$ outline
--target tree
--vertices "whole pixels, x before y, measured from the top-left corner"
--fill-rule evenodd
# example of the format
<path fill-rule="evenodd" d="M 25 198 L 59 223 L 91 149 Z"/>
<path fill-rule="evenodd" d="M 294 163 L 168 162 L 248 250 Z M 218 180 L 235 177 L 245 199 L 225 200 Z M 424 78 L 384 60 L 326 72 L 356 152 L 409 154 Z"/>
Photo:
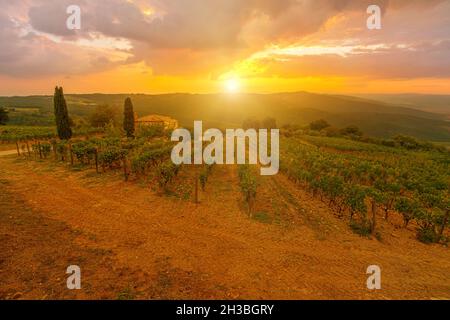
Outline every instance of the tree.
<path fill-rule="evenodd" d="M 350 136 L 355 136 L 360 137 L 364 134 L 363 133 L 357 126 L 349 126 L 340 130 L 343 135 Z"/>
<path fill-rule="evenodd" d="M 320 131 L 328 127 L 330 127 L 330 124 L 326 121 L 322 119 L 321 119 L 319 120 L 318 120 L 311 122 L 309 126 L 311 130 Z"/>
<path fill-rule="evenodd" d="M 340 131 L 339 129 L 335 127 L 330 126 L 324 129 L 325 136 L 326 135 L 328 137 L 338 137 L 340 135 Z"/>
<path fill-rule="evenodd" d="M 5 125 L 7 121 L 9 121 L 8 111 L 5 108 L 1 107 L 0 108 L 0 125 Z"/>
<path fill-rule="evenodd" d="M 275 119 L 271 117 L 266 117 L 262 122 L 262 128 L 270 130 L 271 129 L 276 129 L 277 127 L 276 119 Z"/>
<path fill-rule="evenodd" d="M 393 138 L 393 139 L 398 145 L 407 149 L 413 150 L 414 149 L 419 149 L 420 144 L 419 143 L 415 138 L 407 136 L 402 135 L 398 135 Z"/>
<path fill-rule="evenodd" d="M 70 125 L 70 121 L 66 101 L 64 97 L 63 91 L 63 87 L 56 87 L 54 95 L 54 110 L 57 129 L 58 135 L 61 140 L 69 140 L 72 136 L 72 131 Z"/>
<path fill-rule="evenodd" d="M 91 126 L 99 128 L 103 128 L 105 127 L 112 122 L 113 123 L 115 122 L 116 118 L 116 110 L 107 105 L 98 105 L 92 114 L 90 115 L 89 120 Z"/>
<path fill-rule="evenodd" d="M 127 135 L 127 137 L 131 138 L 134 137 L 135 129 L 134 114 L 133 105 L 131 100 L 128 96 L 125 101 L 124 108 L 124 116 L 123 127 Z"/>
<path fill-rule="evenodd" d="M 243 121 L 243 129 L 247 130 L 248 129 L 254 129 L 258 130 L 261 126 L 259 120 L 252 118 L 248 118 Z"/>

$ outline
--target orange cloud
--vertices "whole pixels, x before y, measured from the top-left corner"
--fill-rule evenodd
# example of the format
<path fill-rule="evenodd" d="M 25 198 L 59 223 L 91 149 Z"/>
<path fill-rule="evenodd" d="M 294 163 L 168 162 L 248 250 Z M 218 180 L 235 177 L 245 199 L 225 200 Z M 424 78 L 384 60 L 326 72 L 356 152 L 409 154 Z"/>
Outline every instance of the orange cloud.
<path fill-rule="evenodd" d="M 383 7 L 383 29 L 373 32 L 364 27 L 367 16 L 365 8 L 374 1 L 343 0 L 214 0 L 206 2 L 202 0 L 109 0 L 83 0 L 77 1 L 82 8 L 82 29 L 77 32 L 65 29 L 66 7 L 72 0 L 29 0 L 13 7 L 8 0 L 0 0 L 0 42 L 9 44 L 0 50 L 0 93 L 5 94 L 12 83 L 29 88 L 40 88 L 42 82 L 49 80 L 72 86 L 76 91 L 132 91 L 153 92 L 170 91 L 211 92 L 220 90 L 223 78 L 240 77 L 247 91 L 292 91 L 305 89 L 340 91 L 381 90 L 382 83 L 397 84 L 390 88 L 404 89 L 403 83 L 425 84 L 421 90 L 436 90 L 428 84 L 433 83 L 446 92 L 443 85 L 450 76 L 450 38 L 446 13 L 450 11 L 450 2 L 441 0 L 421 1 L 383 0 L 377 2 Z M 368 81 L 379 85 L 367 85 Z M 49 83 L 49 91 L 55 83 Z"/>

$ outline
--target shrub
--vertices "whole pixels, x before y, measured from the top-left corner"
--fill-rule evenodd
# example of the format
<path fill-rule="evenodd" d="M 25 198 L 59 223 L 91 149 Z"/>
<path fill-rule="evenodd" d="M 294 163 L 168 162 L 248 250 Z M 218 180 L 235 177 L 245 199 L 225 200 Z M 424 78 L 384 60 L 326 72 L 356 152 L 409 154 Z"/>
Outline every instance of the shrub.
<path fill-rule="evenodd" d="M 93 144 L 87 141 L 81 141 L 83 142 L 74 143 L 72 146 L 72 151 L 75 155 L 78 160 L 79 161 L 84 164 L 87 159 L 88 163 L 91 159 L 92 160 L 95 154 L 96 150 L 96 146 Z"/>
<path fill-rule="evenodd" d="M 240 180 L 240 184 L 241 190 L 248 205 L 249 212 L 251 212 L 253 201 L 256 197 L 257 185 L 257 181 L 255 177 L 252 173 L 249 165 L 240 165 L 239 168 L 238 173 Z"/>
<path fill-rule="evenodd" d="M 102 128 L 106 127 L 109 123 L 115 123 L 117 114 L 115 109 L 107 105 L 98 105 L 89 117 L 89 121 L 91 126 L 97 128 Z"/>
<path fill-rule="evenodd" d="M 276 129 L 277 127 L 276 119 L 275 119 L 271 117 L 266 117 L 262 122 L 262 128 L 267 129 Z"/>
<path fill-rule="evenodd" d="M 344 201 L 347 206 L 350 210 L 350 219 L 353 219 L 354 214 L 359 213 L 365 217 L 367 212 L 367 208 L 365 203 L 365 199 L 366 195 L 365 190 L 361 187 L 357 185 L 348 185 L 346 188 L 345 197 Z"/>
<path fill-rule="evenodd" d="M 260 121 L 254 118 L 248 118 L 243 121 L 242 128 L 246 130 L 249 129 L 253 129 L 258 130 L 261 126 L 261 125 Z"/>
<path fill-rule="evenodd" d="M 68 149 L 67 146 L 67 141 L 63 141 L 65 140 L 57 142 L 56 143 L 56 150 L 61 156 L 61 160 L 64 161 L 67 154 Z"/>
<path fill-rule="evenodd" d="M 101 152 L 99 155 L 99 160 L 103 167 L 107 166 L 111 167 L 116 164 L 120 161 L 126 156 L 127 152 L 126 150 L 116 147 L 109 147 Z"/>
<path fill-rule="evenodd" d="M 340 130 L 337 128 L 333 127 L 329 126 L 331 127 L 328 127 L 323 130 L 325 135 L 328 137 L 336 137 L 340 136 Z"/>
<path fill-rule="evenodd" d="M 370 236 L 372 230 L 371 228 L 371 224 L 367 221 L 366 220 L 361 222 L 359 222 L 352 220 L 349 225 L 353 232 L 361 236 L 368 237 Z"/>
<path fill-rule="evenodd" d="M 45 158 L 46 158 L 50 155 L 51 151 L 51 144 L 49 143 L 41 143 L 41 151 L 44 157 Z"/>
<path fill-rule="evenodd" d="M 151 138 L 159 137 L 163 137 L 165 134 L 165 130 L 163 125 L 143 125 L 139 127 L 138 128 L 137 133 L 138 137 L 150 139 Z"/>
<path fill-rule="evenodd" d="M 174 164 L 170 161 L 169 161 L 161 163 L 158 167 L 157 172 L 157 177 L 158 183 L 161 189 L 166 190 L 168 185 L 178 174 L 180 167 Z"/>
<path fill-rule="evenodd" d="M 157 165 L 167 159 L 170 155 L 172 149 L 170 145 L 166 145 L 163 143 L 157 143 L 153 145 L 148 145 L 143 148 L 141 152 L 133 157 L 131 161 L 131 167 L 132 171 L 136 174 L 144 174 L 148 167 Z"/>
<path fill-rule="evenodd" d="M 199 176 L 200 183 L 201 185 L 202 191 L 205 191 L 205 189 L 208 178 L 207 174 L 203 171 L 202 171 Z"/>
<path fill-rule="evenodd" d="M 434 228 L 431 226 L 420 226 L 417 232 L 417 239 L 422 242 L 428 244 L 436 242 L 437 235 Z"/>
<path fill-rule="evenodd" d="M 341 134 L 342 134 L 346 136 L 358 138 L 362 136 L 363 134 L 361 130 L 356 126 L 348 126 L 348 127 L 341 129 Z"/>
<path fill-rule="evenodd" d="M 205 191 L 205 188 L 211 172 L 213 165 L 205 165 L 202 170 L 199 176 L 200 183 L 201 185 L 202 191 Z"/>
<path fill-rule="evenodd" d="M 402 214 L 404 222 L 404 227 L 406 228 L 411 220 L 415 218 L 419 213 L 420 208 L 419 207 L 418 202 L 415 200 L 410 199 L 406 197 L 400 197 L 397 201 L 396 200 L 395 209 Z"/>
<path fill-rule="evenodd" d="M 311 130 L 320 131 L 326 128 L 330 127 L 330 124 L 326 121 L 322 119 L 318 120 L 317 120 L 310 123 L 309 127 Z"/>

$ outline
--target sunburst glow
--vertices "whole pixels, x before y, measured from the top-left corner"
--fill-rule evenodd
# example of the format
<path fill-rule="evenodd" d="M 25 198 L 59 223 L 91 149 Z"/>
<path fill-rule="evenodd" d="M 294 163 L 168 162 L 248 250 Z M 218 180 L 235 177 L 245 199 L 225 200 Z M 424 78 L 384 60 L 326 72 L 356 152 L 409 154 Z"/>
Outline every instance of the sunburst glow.
<path fill-rule="evenodd" d="M 239 92 L 240 88 L 240 83 L 238 79 L 234 78 L 232 79 L 230 79 L 226 80 L 225 85 L 225 89 L 227 93 L 229 93 L 233 94 Z"/>

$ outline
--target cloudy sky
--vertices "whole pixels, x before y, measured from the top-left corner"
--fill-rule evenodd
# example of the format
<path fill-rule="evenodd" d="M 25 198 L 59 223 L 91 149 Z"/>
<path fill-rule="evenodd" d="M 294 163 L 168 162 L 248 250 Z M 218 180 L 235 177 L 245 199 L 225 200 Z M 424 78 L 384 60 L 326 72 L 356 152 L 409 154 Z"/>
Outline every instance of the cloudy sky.
<path fill-rule="evenodd" d="M 55 84 L 64 86 L 66 92 L 78 93 L 101 92 L 109 93 L 126 92 L 158 93 L 167 92 L 219 92 L 233 90 L 247 92 L 309 91 L 337 93 L 386 93 L 391 92 L 442 93 L 450 94 L 450 0 L 107 0 L 0 0 L 0 95 L 52 93 Z M 367 30 L 367 8 L 371 3 L 382 7 L 382 30 Z M 66 27 L 67 7 L 74 4 L 81 8 L 81 30 L 70 30 Z"/>

